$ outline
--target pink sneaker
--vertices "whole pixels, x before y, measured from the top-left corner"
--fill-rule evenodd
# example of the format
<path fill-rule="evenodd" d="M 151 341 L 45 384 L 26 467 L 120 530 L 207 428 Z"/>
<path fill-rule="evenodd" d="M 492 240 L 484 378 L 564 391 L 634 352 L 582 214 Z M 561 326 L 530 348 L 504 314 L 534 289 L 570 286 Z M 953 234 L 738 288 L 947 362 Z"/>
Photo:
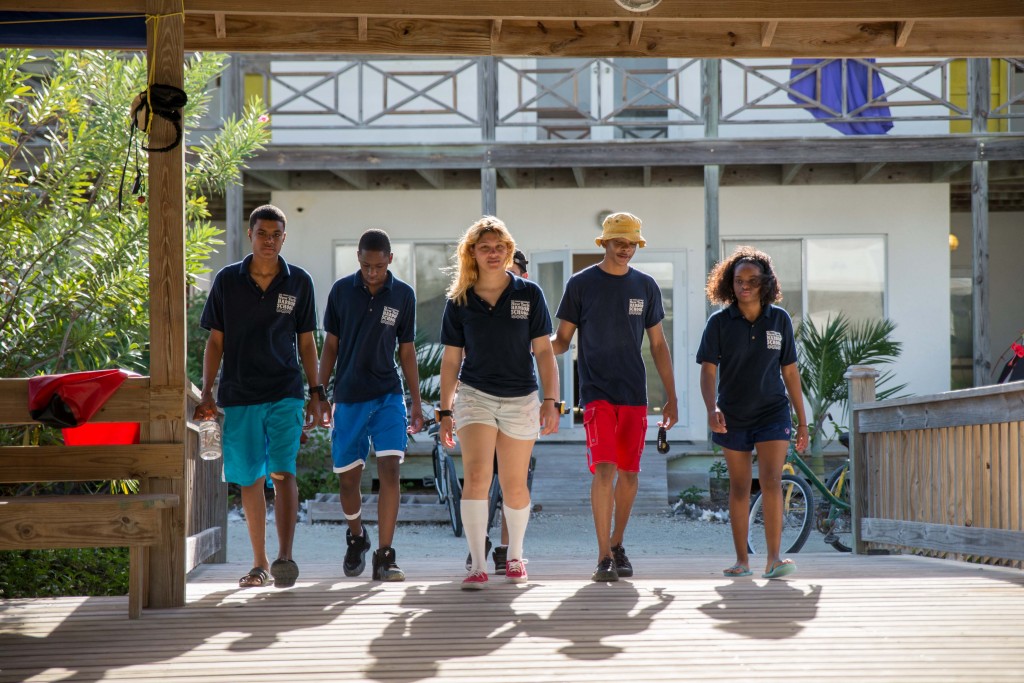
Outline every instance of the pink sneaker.
<path fill-rule="evenodd" d="M 513 559 L 506 562 L 506 577 L 508 582 L 515 583 L 523 583 L 529 580 L 525 566 L 528 562 L 528 560 Z"/>
<path fill-rule="evenodd" d="M 462 581 L 461 588 L 464 590 L 480 590 L 484 588 L 488 581 L 488 575 L 482 571 L 473 571 Z"/>

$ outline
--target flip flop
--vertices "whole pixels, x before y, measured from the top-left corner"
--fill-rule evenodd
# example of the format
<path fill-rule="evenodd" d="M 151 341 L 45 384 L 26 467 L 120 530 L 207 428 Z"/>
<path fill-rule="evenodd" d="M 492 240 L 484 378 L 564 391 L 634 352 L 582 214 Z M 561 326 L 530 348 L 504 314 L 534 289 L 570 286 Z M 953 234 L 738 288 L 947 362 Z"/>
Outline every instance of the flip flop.
<path fill-rule="evenodd" d="M 762 574 L 762 578 L 769 579 L 781 578 L 782 577 L 794 573 L 796 570 L 796 565 L 790 560 L 786 560 L 781 562 L 776 563 L 769 571 Z"/>
<path fill-rule="evenodd" d="M 248 573 L 239 579 L 238 584 L 240 588 L 261 587 L 267 585 L 271 577 L 269 573 L 264 569 L 260 567 L 253 567 Z"/>
<path fill-rule="evenodd" d="M 737 563 L 724 570 L 723 571 L 723 575 L 727 577 L 741 577 L 750 576 L 752 573 L 747 566 Z"/>
<path fill-rule="evenodd" d="M 270 573 L 274 578 L 275 586 L 281 588 L 287 588 L 294 585 L 299 575 L 299 569 L 296 563 L 290 559 L 276 559 L 271 566 Z"/>

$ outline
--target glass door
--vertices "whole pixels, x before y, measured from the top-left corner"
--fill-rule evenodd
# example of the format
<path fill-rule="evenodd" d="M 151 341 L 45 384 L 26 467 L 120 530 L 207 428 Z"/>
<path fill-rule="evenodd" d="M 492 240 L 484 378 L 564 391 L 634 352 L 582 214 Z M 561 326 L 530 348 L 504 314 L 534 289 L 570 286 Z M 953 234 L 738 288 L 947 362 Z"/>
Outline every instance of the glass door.
<path fill-rule="evenodd" d="M 553 326 L 557 329 L 558 319 L 554 316 L 564 292 L 565 283 L 571 273 L 570 251 L 566 250 L 553 250 L 547 251 L 531 252 L 528 269 L 529 275 L 543 290 L 552 320 Z M 560 356 L 555 356 L 558 368 L 561 397 L 568 407 L 573 405 L 574 385 L 573 359 L 575 354 L 575 342 L 568 351 Z M 569 429 L 573 427 L 573 416 L 571 410 L 567 415 L 563 415 L 559 426 L 560 430 Z"/>

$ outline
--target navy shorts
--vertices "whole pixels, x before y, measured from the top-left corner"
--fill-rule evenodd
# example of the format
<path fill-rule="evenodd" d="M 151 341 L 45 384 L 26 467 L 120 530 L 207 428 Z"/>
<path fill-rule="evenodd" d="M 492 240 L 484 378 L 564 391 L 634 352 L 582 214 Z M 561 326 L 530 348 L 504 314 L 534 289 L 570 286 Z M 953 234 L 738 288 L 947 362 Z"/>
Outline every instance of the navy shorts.
<path fill-rule="evenodd" d="M 757 443 L 772 441 L 790 441 L 793 429 L 792 424 L 787 421 L 744 429 L 729 429 L 727 433 L 712 433 L 711 438 L 713 443 L 718 445 L 725 449 L 742 452 L 752 452 Z"/>

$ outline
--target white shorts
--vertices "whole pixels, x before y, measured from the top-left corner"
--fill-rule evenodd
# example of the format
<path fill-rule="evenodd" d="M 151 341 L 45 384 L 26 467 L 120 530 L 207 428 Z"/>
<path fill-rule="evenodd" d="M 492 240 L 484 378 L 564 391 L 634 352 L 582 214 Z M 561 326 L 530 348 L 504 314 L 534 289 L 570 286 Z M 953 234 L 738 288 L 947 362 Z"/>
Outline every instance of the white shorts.
<path fill-rule="evenodd" d="M 512 438 L 532 442 L 538 438 L 540 427 L 540 401 L 536 392 L 520 397 L 499 397 L 478 390 L 464 384 L 459 387 L 454 403 L 453 414 L 456 430 L 471 424 L 484 424 L 495 428 Z"/>

